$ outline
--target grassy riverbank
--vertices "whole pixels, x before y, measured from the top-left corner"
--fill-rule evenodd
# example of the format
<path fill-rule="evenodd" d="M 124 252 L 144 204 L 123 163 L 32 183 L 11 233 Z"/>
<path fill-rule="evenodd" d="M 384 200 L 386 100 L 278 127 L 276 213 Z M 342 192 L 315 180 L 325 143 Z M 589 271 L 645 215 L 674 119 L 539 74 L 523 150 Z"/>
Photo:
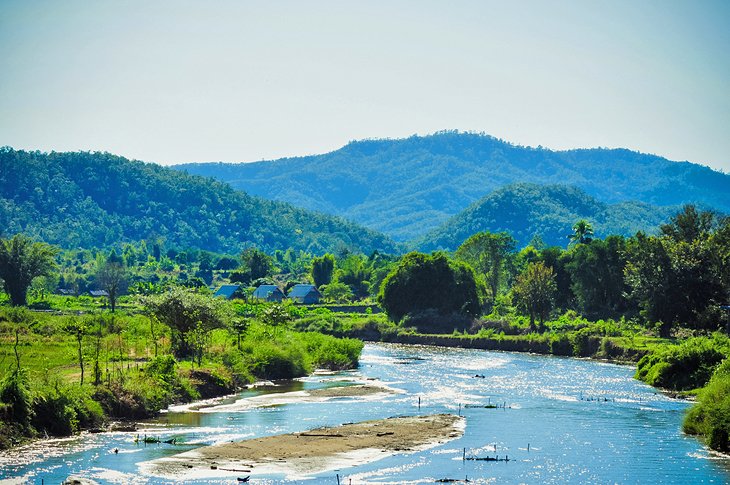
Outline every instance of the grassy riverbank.
<path fill-rule="evenodd" d="M 361 341 L 308 332 L 298 332 L 282 326 L 271 326 L 255 320 L 248 322 L 245 329 L 219 328 L 207 334 L 202 359 L 178 360 L 169 353 L 170 330 L 140 313 L 138 307 L 123 312 L 64 315 L 7 308 L 0 310 L 0 448 L 16 445 L 26 439 L 42 436 L 65 436 L 83 429 L 99 428 L 112 419 L 137 419 L 151 416 L 170 404 L 227 394 L 255 380 L 292 378 L 306 375 L 317 368 L 341 369 L 356 367 L 362 347 Z"/>

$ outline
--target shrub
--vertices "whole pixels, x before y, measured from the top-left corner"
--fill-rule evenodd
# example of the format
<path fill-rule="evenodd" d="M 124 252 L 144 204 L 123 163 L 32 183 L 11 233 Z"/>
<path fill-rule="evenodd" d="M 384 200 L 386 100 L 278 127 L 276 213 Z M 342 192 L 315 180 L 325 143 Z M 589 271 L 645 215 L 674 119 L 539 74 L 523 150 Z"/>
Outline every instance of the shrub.
<path fill-rule="evenodd" d="M 730 353 L 730 343 L 727 337 L 716 333 L 712 338 L 704 337 L 691 338 L 678 345 L 664 345 L 657 348 L 639 361 L 636 377 L 641 380 L 651 385 L 676 390 L 688 390 L 701 387 L 707 383 L 717 367 Z"/>
<path fill-rule="evenodd" d="M 697 402 L 689 411 L 685 417 L 683 428 L 685 432 L 702 436 L 710 448 L 724 452 L 730 451 L 730 375 L 728 371 L 730 367 L 730 359 L 726 359 L 713 376 L 706 388 L 699 393 Z"/>

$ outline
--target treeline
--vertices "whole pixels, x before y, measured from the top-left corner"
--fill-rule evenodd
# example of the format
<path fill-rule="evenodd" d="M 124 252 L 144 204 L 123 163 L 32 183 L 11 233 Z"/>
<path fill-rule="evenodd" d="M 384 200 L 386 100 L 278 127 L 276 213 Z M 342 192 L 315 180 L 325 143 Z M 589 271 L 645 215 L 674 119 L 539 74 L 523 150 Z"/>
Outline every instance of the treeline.
<path fill-rule="evenodd" d="M 395 251 L 395 244 L 385 236 L 339 218 L 297 208 L 286 203 L 269 201 L 234 190 L 229 185 L 156 165 L 131 160 L 105 153 L 55 153 L 29 152 L 0 147 L 0 226 L 5 237 L 22 232 L 34 238 L 69 249 L 75 248 L 110 247 L 126 242 L 163 240 L 169 248 L 194 248 L 217 252 L 238 252 L 249 244 L 270 252 L 291 248 L 319 254 L 346 249 L 359 252 Z"/>

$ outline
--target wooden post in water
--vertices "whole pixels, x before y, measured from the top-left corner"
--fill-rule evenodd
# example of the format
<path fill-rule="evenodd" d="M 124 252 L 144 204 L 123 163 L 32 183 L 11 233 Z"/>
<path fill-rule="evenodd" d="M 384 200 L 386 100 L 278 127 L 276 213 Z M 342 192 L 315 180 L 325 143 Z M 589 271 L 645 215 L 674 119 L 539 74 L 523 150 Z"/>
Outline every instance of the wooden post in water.
<path fill-rule="evenodd" d="M 421 406 L 421 399 L 419 395 L 418 400 L 418 409 L 420 412 Z"/>
<path fill-rule="evenodd" d="M 463 449 L 463 454 L 462 461 L 465 461 L 465 446 Z"/>
<path fill-rule="evenodd" d="M 530 449 L 530 445 L 528 442 L 527 450 L 529 453 Z"/>
<path fill-rule="evenodd" d="M 339 474 L 336 474 L 337 484 L 340 485 L 340 483 Z"/>
<path fill-rule="evenodd" d="M 458 415 L 461 416 L 461 403 L 459 403 L 459 406 Z"/>

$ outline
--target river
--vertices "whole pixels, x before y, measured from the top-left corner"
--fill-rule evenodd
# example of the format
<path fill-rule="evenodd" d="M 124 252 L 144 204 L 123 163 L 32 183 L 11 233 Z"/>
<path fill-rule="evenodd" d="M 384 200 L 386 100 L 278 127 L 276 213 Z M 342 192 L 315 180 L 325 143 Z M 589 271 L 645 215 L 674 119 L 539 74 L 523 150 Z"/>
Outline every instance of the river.
<path fill-rule="evenodd" d="M 254 388 L 226 401 L 225 412 L 171 411 L 141 425 L 140 433 L 165 439 L 173 437 L 191 444 L 136 444 L 131 433 L 84 434 L 66 439 L 40 441 L 0 454 L 0 477 L 17 483 L 57 484 L 73 473 L 104 483 L 164 484 L 181 482 L 177 479 L 145 475 L 145 462 L 209 444 L 393 416 L 450 412 L 465 415 L 466 427 L 462 437 L 426 450 L 390 456 L 375 462 L 322 473 L 313 477 L 252 476 L 251 483 L 337 483 L 338 474 L 341 483 L 432 483 L 439 478 L 468 479 L 475 483 L 632 483 L 673 484 L 730 483 L 730 460 L 709 452 L 697 440 L 681 433 L 681 420 L 689 403 L 671 399 L 632 378 L 634 368 L 594 361 L 489 351 L 366 343 L 358 370 L 331 374 L 319 374 L 277 386 Z M 346 385 L 350 381 L 381 383 L 403 392 L 383 397 L 338 398 L 322 402 L 295 402 L 266 407 L 235 406 L 237 399 L 268 393 Z M 198 478 L 184 483 L 236 483 L 236 476 Z M 509 456 L 510 462 L 463 461 L 463 456 Z M 477 408 L 487 404 L 505 405 L 505 409 Z"/>

